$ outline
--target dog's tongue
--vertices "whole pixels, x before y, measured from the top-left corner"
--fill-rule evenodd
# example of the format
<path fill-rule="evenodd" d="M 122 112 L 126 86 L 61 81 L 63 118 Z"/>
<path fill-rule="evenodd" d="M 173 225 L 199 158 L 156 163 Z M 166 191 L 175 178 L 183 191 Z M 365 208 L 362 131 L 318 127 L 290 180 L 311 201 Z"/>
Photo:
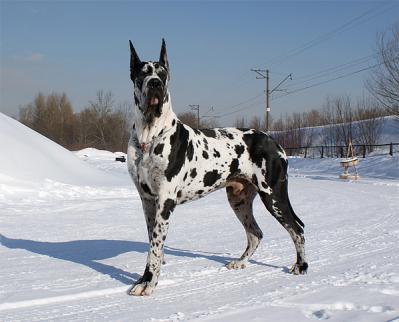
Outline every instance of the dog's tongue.
<path fill-rule="evenodd" d="M 158 105 L 159 101 L 160 100 L 156 97 L 152 97 L 150 101 L 150 105 Z"/>

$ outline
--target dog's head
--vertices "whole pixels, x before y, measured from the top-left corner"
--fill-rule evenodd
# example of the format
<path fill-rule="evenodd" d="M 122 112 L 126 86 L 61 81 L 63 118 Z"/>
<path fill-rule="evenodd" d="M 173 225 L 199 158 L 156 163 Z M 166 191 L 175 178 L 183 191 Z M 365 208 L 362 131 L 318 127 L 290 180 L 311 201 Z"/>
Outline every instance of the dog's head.
<path fill-rule="evenodd" d="M 169 76 L 169 67 L 167 57 L 165 41 L 162 38 L 162 43 L 159 61 L 154 62 L 152 61 L 145 62 L 140 60 L 131 41 L 129 41 L 131 54 L 130 65 L 130 77 L 134 84 L 134 95 L 135 103 L 146 121 L 150 123 L 154 118 L 161 116 L 163 104 L 169 100 L 168 86 Z"/>

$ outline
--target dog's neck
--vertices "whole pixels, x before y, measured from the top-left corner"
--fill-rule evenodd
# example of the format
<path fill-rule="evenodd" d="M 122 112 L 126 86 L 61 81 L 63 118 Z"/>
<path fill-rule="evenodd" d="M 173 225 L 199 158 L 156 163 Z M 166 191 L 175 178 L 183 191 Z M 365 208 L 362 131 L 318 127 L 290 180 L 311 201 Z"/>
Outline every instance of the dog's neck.
<path fill-rule="evenodd" d="M 163 103 L 160 116 L 159 117 L 155 117 L 151 123 L 146 122 L 145 118 L 142 112 L 137 105 L 134 109 L 135 114 L 134 117 L 135 121 L 134 126 L 136 134 L 139 144 L 144 146 L 149 145 L 153 142 L 155 138 L 159 136 L 159 135 L 168 131 L 172 128 L 176 126 L 177 122 L 177 116 L 173 111 L 169 92 L 167 92 L 168 97 L 167 101 Z"/>

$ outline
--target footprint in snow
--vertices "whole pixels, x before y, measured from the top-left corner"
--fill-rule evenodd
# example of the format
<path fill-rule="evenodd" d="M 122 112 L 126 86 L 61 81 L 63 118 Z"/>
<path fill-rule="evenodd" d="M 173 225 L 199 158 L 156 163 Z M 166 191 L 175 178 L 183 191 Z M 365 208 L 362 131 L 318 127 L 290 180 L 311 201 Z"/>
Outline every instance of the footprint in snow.
<path fill-rule="evenodd" d="M 330 314 L 325 310 L 321 309 L 322 310 L 318 310 L 305 313 L 305 315 L 309 318 L 311 318 L 319 320 L 326 320 L 330 318 Z"/>

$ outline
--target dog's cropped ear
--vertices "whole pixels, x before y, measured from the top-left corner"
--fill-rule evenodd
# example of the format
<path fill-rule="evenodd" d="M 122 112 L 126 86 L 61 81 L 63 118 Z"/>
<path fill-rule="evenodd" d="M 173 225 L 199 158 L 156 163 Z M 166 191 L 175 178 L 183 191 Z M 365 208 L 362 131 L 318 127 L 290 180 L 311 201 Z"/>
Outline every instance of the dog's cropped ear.
<path fill-rule="evenodd" d="M 141 62 L 139 58 L 131 41 L 129 40 L 131 56 L 130 61 L 130 76 L 132 81 L 134 81 L 134 80 L 137 75 L 138 70 Z"/>
<path fill-rule="evenodd" d="M 159 62 L 161 64 L 167 69 L 169 75 L 169 65 L 168 61 L 167 56 L 166 46 L 164 38 L 162 38 L 162 43 L 160 55 Z"/>

